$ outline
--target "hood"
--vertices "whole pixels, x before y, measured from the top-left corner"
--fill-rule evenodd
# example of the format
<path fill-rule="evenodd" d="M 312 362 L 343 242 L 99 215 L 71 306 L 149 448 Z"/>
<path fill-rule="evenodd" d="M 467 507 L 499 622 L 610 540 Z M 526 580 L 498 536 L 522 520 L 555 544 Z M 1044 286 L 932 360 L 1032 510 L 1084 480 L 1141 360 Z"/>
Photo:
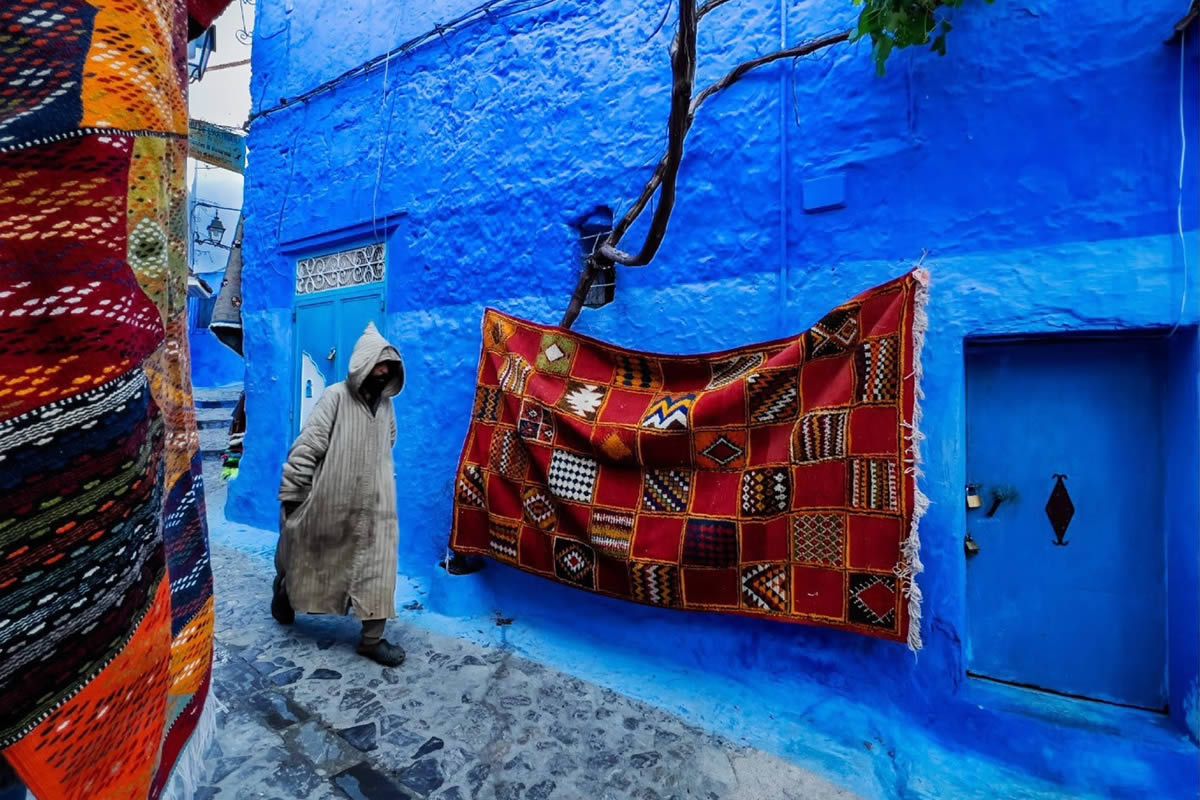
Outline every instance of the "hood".
<path fill-rule="evenodd" d="M 350 359 L 347 384 L 353 393 L 358 394 L 364 380 L 376 365 L 384 361 L 393 361 L 397 366 L 393 371 L 392 378 L 385 387 L 382 396 L 386 398 L 394 396 L 402 389 L 404 381 L 404 368 L 399 352 L 384 339 L 373 323 L 368 323 L 364 332 L 357 342 Z"/>

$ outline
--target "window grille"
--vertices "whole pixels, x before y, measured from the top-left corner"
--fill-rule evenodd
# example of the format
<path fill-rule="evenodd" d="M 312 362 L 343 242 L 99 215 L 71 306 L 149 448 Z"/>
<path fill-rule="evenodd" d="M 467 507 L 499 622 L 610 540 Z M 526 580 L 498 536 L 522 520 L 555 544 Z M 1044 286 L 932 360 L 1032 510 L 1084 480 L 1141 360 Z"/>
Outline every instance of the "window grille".
<path fill-rule="evenodd" d="M 319 256 L 297 260 L 296 270 L 296 294 L 301 295 L 384 281 L 385 249 L 382 242 Z"/>

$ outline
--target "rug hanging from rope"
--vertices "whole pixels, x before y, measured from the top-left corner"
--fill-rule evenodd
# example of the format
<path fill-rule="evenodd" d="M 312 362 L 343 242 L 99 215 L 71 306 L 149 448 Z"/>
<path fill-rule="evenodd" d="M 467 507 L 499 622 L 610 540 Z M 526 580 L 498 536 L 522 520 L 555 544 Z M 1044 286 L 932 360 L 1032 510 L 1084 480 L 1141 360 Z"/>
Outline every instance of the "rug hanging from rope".
<path fill-rule="evenodd" d="M 451 547 L 457 553 L 481 554 L 564 584 L 634 601 L 672 608 L 723 612 L 846 629 L 921 646 L 918 523 L 927 502 L 918 489 L 920 368 L 927 275 L 920 269 L 843 303 L 799 336 L 709 355 L 661 356 L 614 347 L 561 328 L 538 325 L 488 309 L 483 319 L 483 342 L 473 414 L 457 475 Z"/>

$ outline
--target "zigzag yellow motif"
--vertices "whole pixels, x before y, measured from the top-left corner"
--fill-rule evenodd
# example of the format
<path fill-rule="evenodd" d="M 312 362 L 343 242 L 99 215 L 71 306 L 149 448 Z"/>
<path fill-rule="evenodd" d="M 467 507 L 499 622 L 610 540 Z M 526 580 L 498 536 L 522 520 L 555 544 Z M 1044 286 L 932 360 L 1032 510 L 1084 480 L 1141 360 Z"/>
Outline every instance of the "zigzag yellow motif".
<path fill-rule="evenodd" d="M 108 179 L 102 176 L 86 179 L 68 180 L 54 186 L 37 186 L 38 173 L 35 169 L 19 173 L 18 177 L 0 186 L 0 205 L 26 206 L 30 213 L 13 215 L 0 220 L 0 240 L 68 240 L 95 243 L 97 247 L 108 249 L 120 247 L 125 242 L 125 228 L 120 225 L 122 200 L 120 196 L 104 196 L 101 200 L 89 199 L 96 193 L 102 194 Z M 95 215 L 87 221 L 71 221 L 63 212 L 90 205 Z"/>
<path fill-rule="evenodd" d="M 695 402 L 696 396 L 688 394 L 675 398 L 667 396 L 658 401 L 652 406 L 642 422 L 643 427 L 665 430 L 673 428 L 687 428 L 690 411 Z"/>

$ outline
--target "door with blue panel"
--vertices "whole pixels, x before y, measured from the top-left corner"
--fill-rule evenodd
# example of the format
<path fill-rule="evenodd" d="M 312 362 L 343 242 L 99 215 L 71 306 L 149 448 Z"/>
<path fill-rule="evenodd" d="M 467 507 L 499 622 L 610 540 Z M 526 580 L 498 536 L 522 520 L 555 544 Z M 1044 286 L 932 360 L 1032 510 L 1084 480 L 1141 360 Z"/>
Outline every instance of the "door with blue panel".
<path fill-rule="evenodd" d="M 349 294 L 339 298 L 338 355 L 337 362 L 338 376 L 337 380 L 343 380 L 348 376 L 350 361 L 354 347 L 369 322 L 373 322 L 381 333 L 384 333 L 382 293 L 377 289 L 372 291 Z"/>
<path fill-rule="evenodd" d="M 967 511 L 968 669 L 972 674 L 1077 696 L 1159 710 L 1165 707 L 1165 596 L 1162 395 L 1166 366 L 1161 340 L 1099 339 L 1038 341 L 972 346 L 967 353 L 967 471 L 980 501 Z"/>
<path fill-rule="evenodd" d="M 383 331 L 386 250 L 381 242 L 297 259 L 296 275 L 294 379 L 293 434 L 298 433 L 327 386 L 346 379 L 353 347 L 369 322 L 374 322 Z"/>
<path fill-rule="evenodd" d="M 293 422 L 293 434 L 298 433 L 327 386 L 335 382 L 336 330 L 337 303 L 334 299 L 326 297 L 318 300 L 310 300 L 296 306 L 295 313 L 296 342 L 295 365 L 295 396 Z"/>
<path fill-rule="evenodd" d="M 372 322 L 383 332 L 383 301 L 382 288 L 377 286 L 367 290 L 324 292 L 321 300 L 301 303 L 296 306 L 297 352 L 297 410 L 293 434 L 298 433 L 327 386 L 346 379 L 354 346 L 368 324 Z"/>

